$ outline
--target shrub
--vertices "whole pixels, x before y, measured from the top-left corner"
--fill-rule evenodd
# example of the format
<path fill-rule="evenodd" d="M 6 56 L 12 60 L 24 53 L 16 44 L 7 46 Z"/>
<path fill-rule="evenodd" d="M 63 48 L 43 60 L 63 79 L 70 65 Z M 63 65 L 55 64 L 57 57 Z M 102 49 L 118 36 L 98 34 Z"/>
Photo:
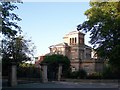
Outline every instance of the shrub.
<path fill-rule="evenodd" d="M 87 78 L 88 79 L 101 79 L 102 77 L 102 73 L 96 72 L 93 73 L 88 75 Z"/>
<path fill-rule="evenodd" d="M 87 77 L 87 74 L 85 70 L 81 69 L 78 71 L 71 72 L 70 78 L 77 79 L 77 78 L 84 79 Z"/>
<path fill-rule="evenodd" d="M 85 70 L 81 69 L 78 71 L 78 78 L 85 79 L 87 76 L 87 72 Z"/>
<path fill-rule="evenodd" d="M 113 68 L 109 67 L 106 67 L 103 72 L 102 75 L 104 79 L 119 79 L 120 77 L 119 78 L 120 74 L 119 71 L 117 74 L 116 72 Z"/>
<path fill-rule="evenodd" d="M 71 78 L 76 79 L 78 76 L 78 71 L 73 71 L 75 72 L 71 72 L 70 77 Z"/>
<path fill-rule="evenodd" d="M 21 77 L 26 78 L 41 78 L 41 74 L 40 69 L 35 67 L 34 65 L 28 64 L 25 63 L 25 64 L 20 65 L 17 69 L 17 75 L 19 79 Z"/>

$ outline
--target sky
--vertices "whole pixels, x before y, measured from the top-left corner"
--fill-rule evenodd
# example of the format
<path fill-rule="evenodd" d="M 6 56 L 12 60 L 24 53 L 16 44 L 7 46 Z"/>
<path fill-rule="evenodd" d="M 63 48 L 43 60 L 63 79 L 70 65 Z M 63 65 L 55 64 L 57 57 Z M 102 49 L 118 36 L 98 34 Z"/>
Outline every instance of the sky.
<path fill-rule="evenodd" d="M 83 23 L 87 18 L 84 14 L 85 11 L 90 8 L 89 3 L 90 2 L 25 2 L 22 4 L 17 4 L 17 5 L 19 9 L 15 10 L 15 13 L 19 15 L 19 17 L 23 20 L 19 22 L 18 21 L 18 25 L 20 25 L 23 31 L 23 33 L 26 37 L 27 39 L 31 38 L 33 43 L 34 43 L 36 47 L 36 51 L 34 55 L 35 56 L 40 56 L 50 52 L 48 47 L 55 44 L 62 43 L 63 41 L 63 36 L 68 33 L 72 31 L 76 30 L 77 25 Z M 87 42 L 91 39 L 89 39 L 89 34 L 86 34 L 85 39 L 85 44 L 86 44 L 90 46 L 91 45 Z"/>

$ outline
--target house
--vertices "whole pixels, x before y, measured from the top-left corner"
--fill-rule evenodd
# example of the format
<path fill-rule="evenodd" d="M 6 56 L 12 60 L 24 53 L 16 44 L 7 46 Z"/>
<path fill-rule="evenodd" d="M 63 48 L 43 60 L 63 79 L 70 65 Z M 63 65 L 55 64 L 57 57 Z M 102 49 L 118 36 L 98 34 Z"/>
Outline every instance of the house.
<path fill-rule="evenodd" d="M 66 56 L 70 59 L 72 71 L 76 71 L 80 69 L 82 69 L 86 70 L 86 71 L 88 74 L 96 72 L 102 72 L 104 67 L 104 62 L 98 58 L 97 57 L 94 50 L 89 46 L 87 45 L 85 45 L 84 40 L 85 42 L 84 38 L 85 34 L 80 32 L 81 31 L 73 31 L 71 32 L 70 32 L 63 37 L 63 43 L 55 44 L 57 45 L 52 45 L 49 47 L 50 51 L 49 55 L 50 53 L 50 55 L 55 54 L 61 54 Z"/>
<path fill-rule="evenodd" d="M 89 74 L 96 72 L 102 72 L 104 67 L 104 61 L 98 58 L 97 55 L 93 49 L 89 46 L 85 44 L 85 39 L 84 41 L 85 34 L 81 32 L 76 30 L 77 31 L 74 31 L 70 32 L 63 37 L 63 42 L 61 43 L 59 43 L 55 45 L 51 45 L 49 48 L 50 52 L 47 54 L 46 55 L 59 54 L 61 54 L 68 57 L 71 63 L 71 67 L 72 71 L 78 71 L 79 69 L 83 69 Z M 36 65 L 36 66 L 40 67 L 40 62 L 43 61 L 45 55 L 38 57 L 38 58 L 35 63 Z"/>

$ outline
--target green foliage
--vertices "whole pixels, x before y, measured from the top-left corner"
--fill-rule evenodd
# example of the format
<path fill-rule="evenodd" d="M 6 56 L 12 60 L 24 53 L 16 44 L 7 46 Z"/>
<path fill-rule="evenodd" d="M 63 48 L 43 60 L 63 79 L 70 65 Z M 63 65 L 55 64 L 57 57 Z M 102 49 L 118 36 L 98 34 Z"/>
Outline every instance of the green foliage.
<path fill-rule="evenodd" d="M 31 40 L 27 40 L 22 36 L 22 32 L 21 27 L 16 23 L 19 21 L 21 21 L 21 17 L 20 19 L 17 14 L 14 13 L 14 10 L 19 8 L 14 4 L 16 3 L 8 2 L 0 2 L 0 13 L 1 11 L 0 19 L 1 23 L 0 24 L 0 28 L 2 25 L 2 30 L 1 28 L 0 33 L 2 33 L 2 47 L 0 48 L 0 52 L 2 52 L 2 67 L 3 75 L 7 75 L 10 74 L 11 70 L 10 71 L 9 73 L 8 71 L 8 69 L 12 67 L 7 67 L 11 65 L 11 62 L 16 62 L 14 63 L 18 64 L 24 61 L 31 60 L 30 57 L 32 57 L 34 52 L 35 47 L 34 46 L 31 42 Z M 19 0 L 18 0 L 16 1 L 21 1 Z"/>
<path fill-rule="evenodd" d="M 109 67 L 110 68 L 105 68 L 103 72 L 103 78 L 106 79 L 112 79 L 113 77 L 112 69 Z"/>
<path fill-rule="evenodd" d="M 68 77 L 74 79 L 78 78 L 78 71 L 75 71 L 70 73 L 70 77 Z"/>
<path fill-rule="evenodd" d="M 83 30 L 87 32 L 91 32 L 91 37 L 90 43 L 93 44 L 96 51 L 99 57 L 100 57 L 106 60 L 107 59 L 109 59 L 109 65 L 110 63 L 113 67 L 115 71 L 116 68 L 116 73 L 119 72 L 120 66 L 120 35 L 120 1 L 118 2 L 90 2 L 90 4 L 91 8 L 86 11 L 85 14 L 86 15 L 88 19 L 82 24 L 78 25 L 78 30 Z"/>
<path fill-rule="evenodd" d="M 9 73 L 9 68 L 11 68 L 10 65 L 11 67 L 11 62 L 15 62 L 17 65 L 23 62 L 24 61 L 30 61 L 31 60 L 30 55 L 32 58 L 31 54 L 32 56 L 32 53 L 35 53 L 31 50 L 35 50 L 31 48 L 30 48 L 31 46 L 32 48 L 32 46 L 31 42 L 28 42 L 30 41 L 23 39 L 25 38 L 19 37 L 16 38 L 11 40 L 4 40 L 3 46 L 2 49 L 2 72 L 3 76 L 7 76 Z M 30 46 L 29 48 L 29 44 Z M 33 46 L 33 47 L 33 48 L 35 47 Z"/>
<path fill-rule="evenodd" d="M 17 74 L 18 78 L 37 78 L 41 79 L 41 73 L 40 68 L 35 67 L 35 65 L 26 63 L 19 64 L 19 67 L 17 69 Z"/>
<path fill-rule="evenodd" d="M 87 74 L 87 72 L 85 70 L 81 69 L 78 71 L 78 78 L 82 78 L 82 79 L 86 78 Z"/>
<path fill-rule="evenodd" d="M 14 13 L 13 14 L 13 10 L 18 9 L 18 7 L 14 4 L 10 2 L 1 2 L 0 5 L 2 8 L 2 15 L 1 13 L 2 21 L 2 34 L 3 34 L 9 37 L 12 36 L 14 36 L 18 33 L 17 32 L 21 31 L 21 27 L 17 25 L 17 21 L 20 21 L 22 19 L 18 17 L 19 16 Z"/>
<path fill-rule="evenodd" d="M 63 77 L 66 77 L 68 72 L 70 71 L 69 69 L 70 69 L 70 60 L 66 56 L 63 56 L 63 55 L 48 55 L 48 56 L 45 56 L 44 60 L 41 63 L 47 63 L 48 66 L 48 73 L 52 78 L 58 78 L 56 77 L 58 72 L 58 66 L 59 66 L 59 64 L 62 64 L 62 67 L 63 69 L 62 69 L 63 71 L 62 70 L 63 74 L 62 75 Z M 53 75 L 54 74 L 54 75 Z M 53 76 L 53 77 L 52 76 Z"/>
<path fill-rule="evenodd" d="M 8 2 L 0 2 L 0 7 L 1 7 L 0 9 L 2 13 L 1 12 L 2 26 L 2 31 L 1 29 L 0 33 L 2 32 L 3 37 L 2 38 L 2 50 L 1 48 L 3 57 L 2 59 L 3 63 L 7 63 L 10 64 L 10 61 L 19 62 L 20 62 L 26 58 L 28 59 L 28 57 L 26 55 L 26 50 L 24 53 L 23 50 L 25 50 L 26 44 L 25 46 L 25 42 L 22 42 L 26 39 L 22 40 L 24 39 L 20 37 L 22 36 L 19 36 L 21 32 L 21 27 L 17 25 L 17 21 L 19 21 L 22 19 L 17 16 L 19 15 L 17 15 L 13 12 L 16 8 L 17 9 L 19 8 L 14 4 L 16 3 Z M 18 33 L 19 31 L 19 35 Z"/>
<path fill-rule="evenodd" d="M 87 74 L 85 70 L 81 69 L 78 71 L 71 72 L 70 78 L 77 79 L 77 78 L 81 79 L 85 79 L 87 76 Z"/>
<path fill-rule="evenodd" d="M 98 72 L 96 72 L 89 74 L 87 77 L 87 79 L 102 79 L 103 78 L 102 73 Z"/>
<path fill-rule="evenodd" d="M 116 73 L 114 69 L 114 67 L 113 69 L 110 65 L 109 67 L 106 67 L 103 72 L 102 75 L 104 79 L 120 79 L 119 74 L 120 76 L 120 72 L 118 72 Z"/>
<path fill-rule="evenodd" d="M 31 40 L 27 40 L 23 38 L 25 37 L 19 36 L 18 37 L 7 40 L 6 39 L 2 42 L 4 42 L 2 45 L 3 52 L 2 50 L 3 54 L 3 58 L 2 59 L 3 63 L 6 62 L 10 63 L 8 62 L 12 61 L 10 62 L 20 63 L 24 61 L 26 61 L 31 60 L 29 56 L 32 55 L 33 55 L 35 47 L 34 46 L 31 42 Z M 12 57 L 12 60 L 10 60 L 10 57 Z"/>
<path fill-rule="evenodd" d="M 49 56 L 45 56 L 44 60 L 40 63 L 47 63 L 49 65 L 53 65 L 54 67 L 54 65 L 58 66 L 60 64 L 64 65 L 63 66 L 63 68 L 66 67 L 65 69 L 68 69 L 70 65 L 70 61 L 66 56 L 60 55 L 47 55 Z"/>

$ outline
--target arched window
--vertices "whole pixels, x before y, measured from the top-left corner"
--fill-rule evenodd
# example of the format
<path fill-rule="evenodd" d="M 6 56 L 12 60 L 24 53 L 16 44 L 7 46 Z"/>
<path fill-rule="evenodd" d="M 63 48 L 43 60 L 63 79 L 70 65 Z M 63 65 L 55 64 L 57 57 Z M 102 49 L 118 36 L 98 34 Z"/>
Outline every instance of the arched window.
<path fill-rule="evenodd" d="M 79 44 L 83 44 L 83 39 L 79 37 Z"/>
<path fill-rule="evenodd" d="M 70 39 L 70 46 L 71 44 L 71 37 Z"/>
<path fill-rule="evenodd" d="M 75 36 L 75 45 L 77 40 Z"/>
<path fill-rule="evenodd" d="M 72 38 L 72 44 L 74 44 L 74 38 Z"/>

